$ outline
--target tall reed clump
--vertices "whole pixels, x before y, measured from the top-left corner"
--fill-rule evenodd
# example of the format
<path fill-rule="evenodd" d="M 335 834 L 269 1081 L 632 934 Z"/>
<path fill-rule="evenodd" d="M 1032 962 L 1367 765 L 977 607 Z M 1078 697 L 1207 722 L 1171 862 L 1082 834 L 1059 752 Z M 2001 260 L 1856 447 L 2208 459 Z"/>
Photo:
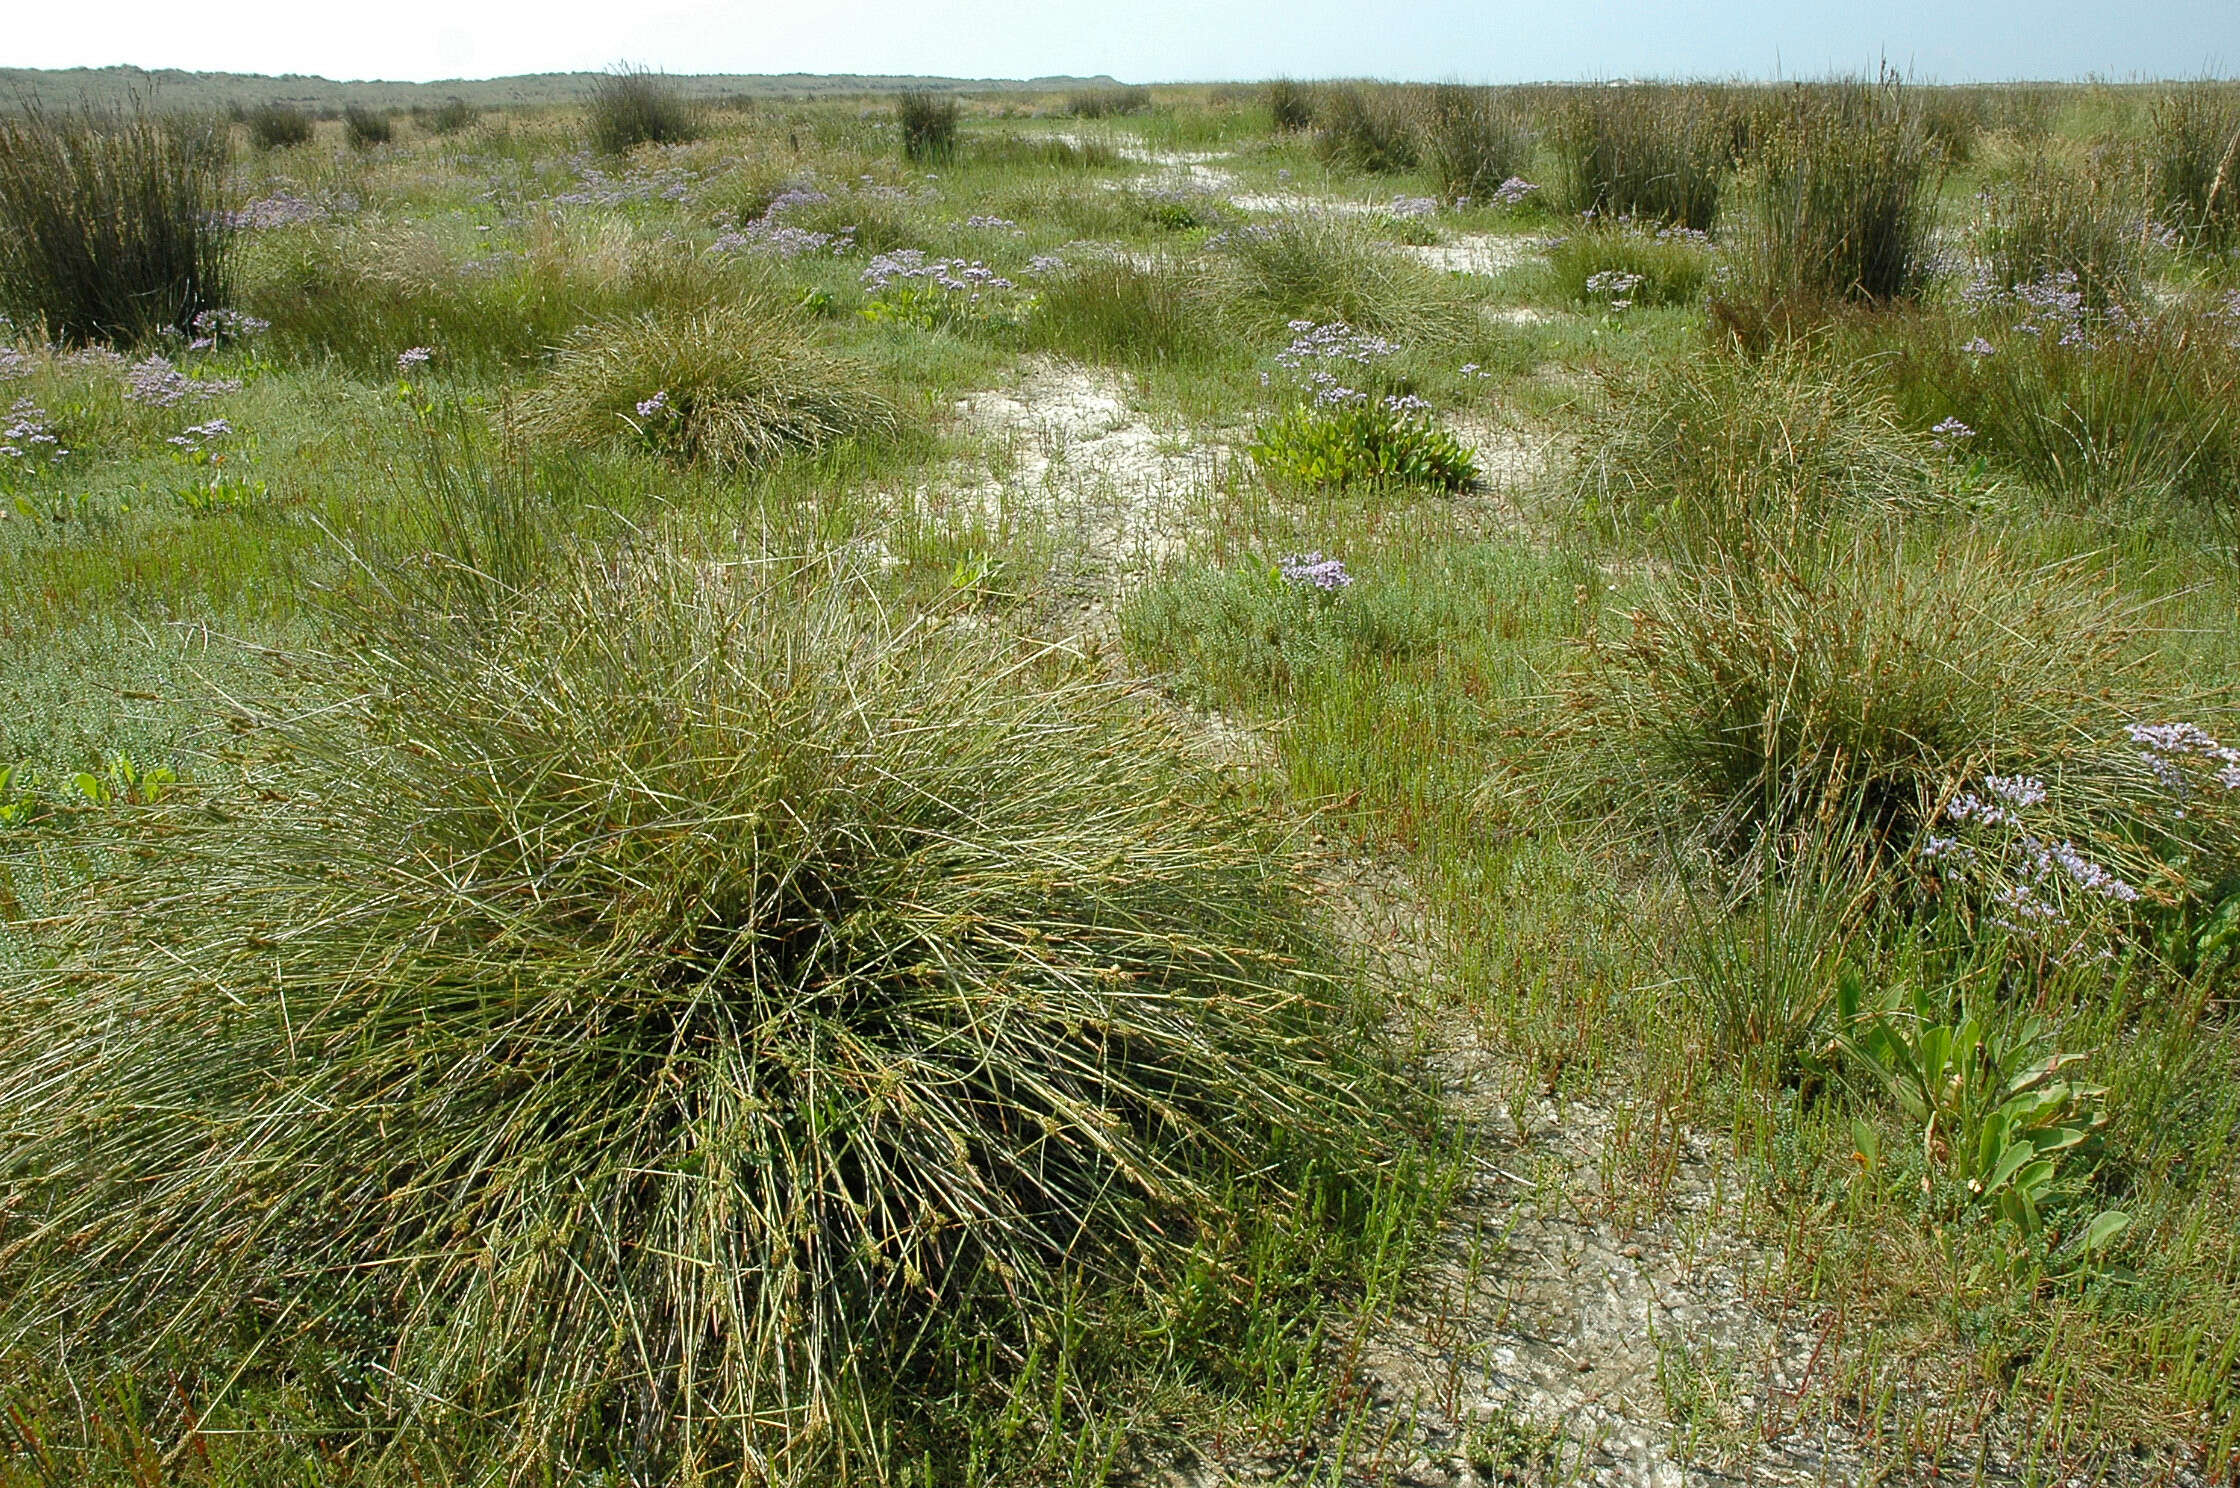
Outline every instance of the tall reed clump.
<path fill-rule="evenodd" d="M 414 108 L 415 120 L 423 120 L 430 131 L 440 136 L 455 134 L 473 126 L 479 118 L 479 111 L 463 99 L 454 95 L 432 109 Z"/>
<path fill-rule="evenodd" d="M 353 148 L 362 150 L 391 142 L 393 135 L 393 124 L 387 112 L 358 105 L 350 105 L 344 109 L 345 136 Z"/>
<path fill-rule="evenodd" d="M 1265 86 L 1265 100 L 1275 132 L 1282 134 L 1300 134 L 1312 127 L 1314 118 L 1313 92 L 1309 86 L 1290 79 L 1275 79 Z"/>
<path fill-rule="evenodd" d="M 1932 273 L 1937 196 L 1943 180 L 1943 158 L 1925 130 L 1918 104 L 1895 80 L 1835 84 L 1800 92 L 1759 149 L 1753 166 L 1755 203 L 1742 296 L 1776 317 L 1811 313 L 1818 307 L 1847 302 L 1881 303 L 1913 294 Z"/>
<path fill-rule="evenodd" d="M 1387 87 L 1370 88 L 1354 85 L 1329 85 L 1319 90 L 1315 98 L 1313 147 L 1318 157 L 1327 163 L 1363 172 L 1386 173 L 1413 169 L 1419 162 L 1419 145 L 1405 95 L 1401 90 Z"/>
<path fill-rule="evenodd" d="M 1397 256 L 1361 226 L 1331 215 L 1306 214 L 1247 226 L 1225 234 L 1216 246 L 1209 278 L 1228 314 L 1246 330 L 1257 333 L 1280 329 L 1293 320 L 1344 324 L 1359 330 L 1416 341 L 1458 336 L 1474 323 L 1474 310 L 1466 296 L 1440 274 L 1415 261 Z"/>
<path fill-rule="evenodd" d="M 1553 133 L 1558 169 L 1558 194 L 1568 211 L 1606 217 L 1630 217 L 1707 232 L 1714 227 L 1733 160 L 1729 125 L 1717 98 L 1698 90 L 1640 85 L 1579 92 L 1560 108 Z"/>
<path fill-rule="evenodd" d="M 2155 208 L 2163 223 L 2189 247 L 2217 253 L 2240 244 L 2240 84 L 2204 81 L 2163 92 L 2150 105 L 2147 134 L 2147 154 Z"/>
<path fill-rule="evenodd" d="M 248 112 L 246 122 L 251 142 L 256 149 L 263 151 L 290 147 L 308 142 L 313 137 L 313 123 L 309 115 L 293 105 L 275 102 L 260 105 Z"/>
<path fill-rule="evenodd" d="M 1976 236 L 1977 256 L 1989 271 L 1989 282 L 2003 291 L 2063 278 L 2073 283 L 2093 310 L 2137 303 L 2145 270 L 2145 228 L 2134 182 L 2114 160 L 2097 156 L 2083 170 L 2065 165 L 2049 151 L 2040 148 L 2025 155 L 2011 174 L 1985 188 Z"/>
<path fill-rule="evenodd" d="M 90 108 L 54 113 L 35 105 L 0 121 L 0 313 L 66 343 L 137 342 L 166 331 L 191 332 L 194 318 L 207 310 L 230 308 L 232 227 L 224 197 L 230 143 L 220 120 Z"/>
<path fill-rule="evenodd" d="M 0 1165 L 12 1196 L 1 1320 L 9 1343 L 127 1359 L 218 1337 L 331 1338 L 365 1369 L 352 1416 L 374 1436 L 495 1422 L 497 1471 L 526 1482 L 587 1471 L 636 1481 L 881 1482 L 918 1453 L 911 1422 L 964 1372 L 1014 1367 L 1087 1296 L 1127 1297 L 1180 1281 L 1195 1248 L 1325 1174 L 1362 1174 L 1390 1148 L 1377 1069 L 1360 1057 L 1279 848 L 1100 683 L 1040 672 L 1035 658 L 974 629 L 931 629 L 882 610 L 838 563 L 705 563 L 617 553 L 503 582 L 495 553 L 428 551 L 365 579 L 341 621 L 359 643 L 305 663 L 309 706 L 257 718 L 257 788 L 126 822 L 161 844 L 68 928 L 61 964 L 10 978 L 0 1052 Z"/>
<path fill-rule="evenodd" d="M 946 160 L 954 156 L 957 148 L 959 105 L 953 97 L 911 89 L 901 94 L 897 101 L 896 117 L 901 131 L 904 157 L 913 162 Z"/>
<path fill-rule="evenodd" d="M 762 466 L 793 449 L 816 449 L 842 439 L 893 433 L 896 418 L 860 363 L 824 348 L 813 336 L 803 313 L 771 296 L 754 297 L 694 310 L 654 309 L 628 318 L 587 324 L 561 345 L 548 380 L 523 397 L 514 413 L 514 428 L 534 440 L 589 448 L 621 441 L 636 443 L 679 463 L 738 469 Z"/>
<path fill-rule="evenodd" d="M 1521 116 L 1502 105 L 1493 90 L 1452 84 L 1435 86 L 1422 98 L 1417 123 L 1422 161 L 1432 173 L 1443 197 L 1483 202 L 1505 181 L 1523 175 L 1530 167 L 1534 141 Z"/>
<path fill-rule="evenodd" d="M 598 152 L 617 155 L 642 144 L 677 144 L 697 138 L 702 131 L 701 109 L 685 98 L 666 77 L 649 69 L 620 64 L 594 81 L 586 106 L 591 140 Z"/>

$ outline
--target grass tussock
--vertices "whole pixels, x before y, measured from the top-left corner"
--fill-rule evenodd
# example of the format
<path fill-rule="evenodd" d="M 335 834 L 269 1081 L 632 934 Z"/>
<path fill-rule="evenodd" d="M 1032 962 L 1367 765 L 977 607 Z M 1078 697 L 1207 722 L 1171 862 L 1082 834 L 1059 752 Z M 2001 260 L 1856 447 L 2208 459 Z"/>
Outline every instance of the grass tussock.
<path fill-rule="evenodd" d="M 1938 463 L 1928 441 L 1906 424 L 1895 401 L 1862 376 L 1831 368 L 1807 348 L 1792 346 L 1760 360 L 1704 355 L 1645 376 L 1617 377 L 1607 385 L 1605 406 L 1580 435 L 1578 457 L 1565 478 L 1570 499 L 1591 523 L 1607 532 L 1647 532 L 1676 551 L 1738 544 L 1744 535 L 1774 530 L 1799 533 L 1827 524 L 1896 513 L 1921 506 L 1937 489 Z"/>
<path fill-rule="evenodd" d="M 2035 568 L 1977 542 L 1918 557 L 1889 531 L 1868 527 L 1802 545 L 1771 528 L 1697 553 L 1649 591 L 1611 633 L 1590 632 L 1568 690 L 1583 756 L 1613 761 L 1610 785 L 1695 823 L 1708 840 L 1732 848 L 1761 846 L 1765 830 L 1850 831 L 1896 859 L 1910 853 L 1956 793 L 1988 774 L 2040 777 L 2072 788 L 2099 765 L 2128 761 L 2123 728 L 2154 705 L 2137 616 L 2084 567 Z"/>
<path fill-rule="evenodd" d="M 0 314 L 60 341 L 137 343 L 164 332 L 189 333 L 197 314 L 230 306 L 233 230 L 226 212 L 227 131 L 217 119 L 89 109 L 56 113 L 34 106 L 0 121 Z"/>
<path fill-rule="evenodd" d="M 1264 100 L 1275 132 L 1279 134 L 1301 134 L 1312 127 L 1314 118 L 1313 90 L 1309 85 L 1288 79 L 1276 79 L 1265 86 Z"/>
<path fill-rule="evenodd" d="M 890 1472 L 915 1457 L 917 1409 L 971 1359 L 1011 1371 L 1089 1295 L 1123 1297 L 1181 1279 L 1199 1242 L 1291 1191 L 1292 1174 L 1357 1172 L 1384 1144 L 1375 1073 L 1354 1057 L 1280 853 L 1236 804 L 1194 781 L 1171 742 L 1122 715 L 1106 688 L 1056 675 L 987 634 L 905 624 L 831 567 L 625 558 L 544 571 L 529 592 L 435 552 L 369 581 L 352 660 L 306 661 L 315 706 L 261 719 L 263 798 L 134 819 L 163 846 L 71 929 L 64 964 L 13 981 L 0 1088 L 13 1207 L 5 1317 L 12 1333 L 128 1352 L 161 1336 L 321 1335 L 382 1366 L 355 1388 L 354 1417 L 373 1433 L 500 1421 L 494 1468 L 534 1478 L 563 1464 L 667 1481 L 707 1473 L 794 1484 Z"/>
<path fill-rule="evenodd" d="M 312 118 L 300 108 L 287 103 L 267 103 L 250 110 L 245 118 L 250 142 L 260 152 L 297 146 L 309 142 L 313 136 L 314 128 Z"/>
<path fill-rule="evenodd" d="M 1713 260 L 1707 244 L 1685 229 L 1648 229 L 1632 224 L 1587 224 L 1554 243 L 1546 253 L 1550 281 L 1558 294 L 1570 301 L 1607 307 L 1621 300 L 1629 305 L 1657 306 L 1690 304 L 1700 300 L 1710 279 Z"/>
<path fill-rule="evenodd" d="M 683 143 L 698 138 L 704 129 L 699 109 L 660 74 L 644 68 L 621 65 L 600 76 L 594 84 L 585 107 L 592 146 L 603 154 L 618 155 L 643 144 L 667 145 Z"/>
<path fill-rule="evenodd" d="M 953 97 L 914 90 L 904 92 L 896 103 L 896 118 L 901 132 L 904 158 L 912 162 L 945 161 L 955 156 L 958 142 L 959 106 Z"/>
<path fill-rule="evenodd" d="M 1331 215 L 1304 214 L 1234 230 L 1218 244 L 1211 277 L 1233 319 L 1253 331 L 1277 330 L 1294 320 L 1337 323 L 1403 340 L 1432 340 L 1461 334 L 1472 322 L 1472 310 L 1464 292 L 1436 271 L 1397 255 L 1364 228 Z"/>
<path fill-rule="evenodd" d="M 1558 168 L 1558 192 L 1566 211 L 1606 218 L 1630 218 L 1707 233 L 1715 227 L 1733 163 L 1734 146 L 1728 120 L 1706 95 L 1693 90 L 1642 86 L 1581 91 L 1564 104 L 1552 133 Z"/>
<path fill-rule="evenodd" d="M 1417 125 L 1423 166 L 1432 173 L 1442 197 L 1485 203 L 1504 181 L 1525 175 L 1531 166 L 1536 142 L 1523 118 L 1489 89 L 1450 84 L 1429 88 L 1420 101 Z"/>
<path fill-rule="evenodd" d="M 1026 324 L 1027 345 L 1093 362 L 1129 364 L 1191 362 L 1223 353 L 1218 307 L 1207 287 L 1182 261 L 1160 258 L 1145 262 L 1114 258 L 1084 260 L 1043 280 L 1037 287 L 1034 309 Z"/>
<path fill-rule="evenodd" d="M 1151 89 L 1143 86 L 1117 86 L 1081 90 L 1067 94 L 1063 107 L 1068 117 L 1098 119 L 1128 116 L 1150 112 L 1153 101 Z"/>
<path fill-rule="evenodd" d="M 1754 213 L 1742 297 L 1782 311 L 1849 302 L 1883 303 L 1916 293 L 1932 273 L 1937 197 L 1943 181 L 1943 158 L 1925 129 L 1918 101 L 1893 79 L 1877 83 L 1844 83 L 1800 93 L 1772 128 L 1753 162 Z"/>
<path fill-rule="evenodd" d="M 2163 92 L 2149 107 L 2146 148 L 2155 207 L 2164 225 L 2190 247 L 2215 253 L 2240 245 L 2240 85 L 2204 81 Z"/>
<path fill-rule="evenodd" d="M 525 396 L 511 415 L 512 429 L 525 438 L 590 449 L 623 441 L 641 444 L 676 462 L 733 470 L 764 466 L 791 450 L 814 450 L 848 438 L 891 435 L 897 423 L 892 407 L 876 392 L 866 367 L 819 344 L 803 315 L 769 297 L 680 312 L 655 311 L 585 326 L 560 348 L 548 380 Z"/>
<path fill-rule="evenodd" d="M 1415 122 L 1405 96 L 1399 89 L 1333 84 L 1319 89 L 1314 98 L 1313 147 L 1318 157 L 1330 165 L 1368 173 L 1389 173 L 1415 169 L 1421 157 Z"/>
<path fill-rule="evenodd" d="M 346 139 L 353 148 L 363 150 L 392 142 L 394 131 L 391 117 L 387 112 L 353 104 L 345 109 L 343 119 Z"/>
<path fill-rule="evenodd" d="M 2110 154 L 2101 152 L 2079 167 L 2042 147 L 2025 153 L 2007 178 L 1988 185 L 1981 196 L 1982 214 L 1976 229 L 1977 255 L 1994 287 L 2011 292 L 2024 286 L 2065 279 L 2074 284 L 2094 311 L 2139 303 L 2147 271 L 2147 231 L 2131 174 Z"/>

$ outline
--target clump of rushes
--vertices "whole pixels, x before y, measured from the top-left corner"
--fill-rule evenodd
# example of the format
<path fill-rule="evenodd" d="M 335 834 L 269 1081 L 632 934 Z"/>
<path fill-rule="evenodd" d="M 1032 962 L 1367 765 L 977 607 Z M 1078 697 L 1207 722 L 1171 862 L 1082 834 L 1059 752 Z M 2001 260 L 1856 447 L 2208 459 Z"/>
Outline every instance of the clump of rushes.
<path fill-rule="evenodd" d="M 762 466 L 791 450 L 817 448 L 848 437 L 874 437 L 894 431 L 896 418 L 861 364 L 819 344 L 800 310 L 772 296 L 685 312 L 661 310 L 586 326 L 563 343 L 548 379 L 522 399 L 513 417 L 516 430 L 529 438 L 586 447 L 629 440 L 673 460 L 730 469 Z"/>
<path fill-rule="evenodd" d="M 501 1476 L 588 1471 L 651 1481 L 880 1482 L 917 1455 L 912 1420 L 970 1360 L 1021 1360 L 1068 1307 L 1181 1283 L 1193 1252 L 1305 1182 L 1360 1174 L 1395 1150 L 1378 1105 L 1395 1086 L 1366 1059 L 1273 838 L 1109 690 L 976 630 L 930 628 L 881 610 L 839 565 L 606 556 L 516 592 L 440 552 L 370 579 L 347 654 L 305 662 L 317 706 L 255 721 L 276 745 L 252 793 L 125 819 L 163 845 L 70 927 L 61 964 L 11 978 L 0 1061 L 0 1166 L 9 1184 L 8 1341 L 68 1347 L 332 1331 L 378 1365 L 353 1408 L 378 1432 L 497 1422 Z"/>
<path fill-rule="evenodd" d="M 248 113 L 246 121 L 251 142 L 260 152 L 307 143 L 313 136 L 313 123 L 308 114 L 293 105 L 282 103 L 267 103 L 254 108 Z"/>
<path fill-rule="evenodd" d="M 1717 221 L 1723 190 L 1734 163 L 1730 123 L 1716 98 L 1697 90 L 1642 86 L 1594 90 L 1575 96 L 1558 117 L 1553 134 L 1558 166 L 1559 196 L 1568 211 L 1604 218 L 1638 218 L 1709 233 Z"/>
<path fill-rule="evenodd" d="M 1686 304 L 1699 300 L 1710 278 L 1713 260 L 1707 236 L 1682 227 L 1647 228 L 1633 224 L 1589 224 L 1553 243 L 1547 251 L 1548 270 L 1557 292 L 1566 298 L 1609 307 L 1619 303 L 1648 306 Z"/>
<path fill-rule="evenodd" d="M 1401 92 L 1390 88 L 1367 89 L 1352 85 L 1332 85 L 1320 90 L 1315 100 L 1313 145 L 1317 155 L 1327 163 L 1365 172 L 1384 173 L 1411 170 L 1419 163 L 1418 141 Z"/>
<path fill-rule="evenodd" d="M 1453 84 L 1433 87 L 1423 99 L 1417 123 L 1422 161 L 1434 176 L 1441 194 L 1450 200 L 1489 201 L 1504 182 L 1522 177 L 1532 163 L 1533 139 L 1520 116 L 1502 105 L 1493 90 Z"/>
<path fill-rule="evenodd" d="M 1312 127 L 1314 115 L 1313 92 L 1307 85 L 1288 79 L 1278 79 L 1266 84 L 1265 95 L 1274 130 L 1281 135 L 1301 133 Z"/>
<path fill-rule="evenodd" d="M 431 110 L 414 109 L 415 119 L 424 118 L 427 128 L 436 135 L 448 135 L 460 132 L 472 126 L 479 117 L 478 111 L 464 100 L 455 96 Z"/>
<path fill-rule="evenodd" d="M 368 149 L 376 145 L 389 143 L 393 137 L 393 127 L 390 117 L 386 112 L 358 105 L 350 105 L 344 109 L 344 122 L 346 138 L 353 148 Z"/>
<path fill-rule="evenodd" d="M 53 114 L 33 104 L 0 122 L 0 313 L 62 341 L 132 343 L 166 331 L 190 334 L 197 315 L 230 307 L 232 226 L 223 199 L 229 152 L 226 128 L 218 119 L 93 109 Z"/>
<path fill-rule="evenodd" d="M 2191 248 L 2217 253 L 2240 244 L 2240 84 L 2201 82 L 2163 92 L 2151 105 L 2146 148 L 2155 207 L 2165 226 Z"/>
<path fill-rule="evenodd" d="M 911 89 L 901 94 L 897 102 L 897 119 L 901 132 L 905 159 L 915 162 L 947 160 L 954 155 L 957 145 L 959 106 L 953 97 Z"/>
<path fill-rule="evenodd" d="M 1064 104 L 1064 111 L 1071 117 L 1097 119 L 1147 113 L 1152 107 L 1152 92 L 1147 86 L 1116 86 L 1078 91 L 1068 95 Z"/>
<path fill-rule="evenodd" d="M 1756 199 L 1745 294 L 1776 312 L 1841 302 L 1883 302 L 1915 293 L 1931 272 L 1936 200 L 1943 181 L 1944 159 L 1924 128 L 1919 105 L 1895 79 L 1831 85 L 1800 94 L 1758 150 L 1754 165 Z"/>
<path fill-rule="evenodd" d="M 681 95 L 667 78 L 648 69 L 622 63 L 595 80 L 586 106 L 592 143 L 601 153 L 620 154 L 642 144 L 676 144 L 697 138 L 701 132 L 700 109 Z"/>
<path fill-rule="evenodd" d="M 1025 323 L 1028 345 L 1093 361 L 1128 364 L 1173 362 L 1218 355 L 1223 348 L 1217 304 L 1181 262 L 1160 257 L 1144 263 L 1119 258 L 1093 258 L 1055 268 L 1036 281 L 1033 311 Z"/>
<path fill-rule="evenodd" d="M 1981 199 L 1983 211 L 1977 230 L 1978 259 L 1989 269 L 1990 282 L 2007 291 L 2069 275 L 2094 310 L 2137 302 L 2144 270 L 2144 234 L 2134 182 L 2125 180 L 2113 160 L 2098 155 L 2082 171 L 2064 165 L 2051 151 L 2041 148 L 2027 153 L 2010 176 L 1987 187 Z"/>

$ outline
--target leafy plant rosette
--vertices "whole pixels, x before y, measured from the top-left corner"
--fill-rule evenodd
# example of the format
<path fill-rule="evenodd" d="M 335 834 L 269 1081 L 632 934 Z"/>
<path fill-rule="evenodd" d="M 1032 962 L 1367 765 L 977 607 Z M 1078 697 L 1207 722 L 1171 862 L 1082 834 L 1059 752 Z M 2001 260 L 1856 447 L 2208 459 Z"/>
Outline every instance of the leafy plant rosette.
<path fill-rule="evenodd" d="M 1392 390 L 1387 366 L 1396 348 L 1386 338 L 1356 331 L 1344 323 L 1290 322 L 1294 340 L 1275 360 L 1295 401 L 1259 423 L 1246 450 L 1262 472 L 1316 487 L 1400 485 L 1456 492 L 1472 488 L 1480 476 L 1474 456 L 1464 444 L 1433 422 L 1429 403 L 1412 393 Z"/>

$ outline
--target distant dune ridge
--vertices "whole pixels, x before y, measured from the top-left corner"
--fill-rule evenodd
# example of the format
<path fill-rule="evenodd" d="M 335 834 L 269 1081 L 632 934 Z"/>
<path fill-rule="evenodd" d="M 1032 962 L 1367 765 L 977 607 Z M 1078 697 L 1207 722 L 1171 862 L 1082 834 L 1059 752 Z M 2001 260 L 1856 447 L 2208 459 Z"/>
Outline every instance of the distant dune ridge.
<path fill-rule="evenodd" d="M 114 102 L 130 96 L 153 97 L 172 107 L 283 103 L 322 111 L 345 107 L 402 108 L 437 105 L 453 97 L 484 108 L 573 102 L 587 96 L 600 72 L 530 74 L 489 79 L 454 79 L 417 83 L 374 80 L 339 81 L 317 76 L 202 72 L 115 66 L 65 69 L 0 68 L 0 107 L 25 99 L 41 103 Z M 799 74 L 670 74 L 667 82 L 691 97 L 827 97 L 921 89 L 943 91 L 1045 91 L 1118 85 L 1111 76 L 993 79 Z"/>

